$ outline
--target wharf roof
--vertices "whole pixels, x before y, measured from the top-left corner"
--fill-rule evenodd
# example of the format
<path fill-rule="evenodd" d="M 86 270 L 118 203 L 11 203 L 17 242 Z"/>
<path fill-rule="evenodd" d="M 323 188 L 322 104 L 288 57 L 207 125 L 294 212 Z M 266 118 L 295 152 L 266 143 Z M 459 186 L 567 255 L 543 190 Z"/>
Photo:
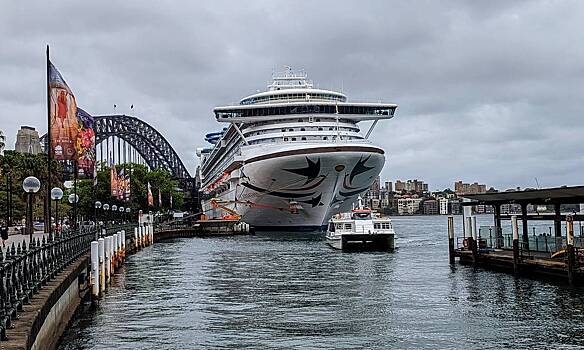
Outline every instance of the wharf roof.
<path fill-rule="evenodd" d="M 463 205 L 490 204 L 506 204 L 515 203 L 538 204 L 575 204 L 584 203 L 584 186 L 563 186 L 561 187 L 538 189 L 529 189 L 521 191 L 510 191 L 489 193 L 461 195 L 461 197 L 473 200 L 473 202 L 462 203 Z"/>

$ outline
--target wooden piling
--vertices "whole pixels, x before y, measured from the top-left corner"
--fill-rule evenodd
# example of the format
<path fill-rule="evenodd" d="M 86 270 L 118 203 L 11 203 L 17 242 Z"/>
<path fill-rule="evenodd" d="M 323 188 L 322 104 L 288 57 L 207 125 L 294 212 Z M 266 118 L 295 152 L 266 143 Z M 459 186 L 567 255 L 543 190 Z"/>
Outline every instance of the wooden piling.
<path fill-rule="evenodd" d="M 573 217 L 569 214 L 566 218 L 567 240 L 566 239 L 567 245 L 566 249 L 567 255 L 567 267 L 568 281 L 571 286 L 573 286 L 575 282 L 575 268 L 576 262 L 575 258 L 574 237 Z"/>
<path fill-rule="evenodd" d="M 454 237 L 454 218 L 451 214 L 449 217 L 448 215 L 448 234 L 449 254 L 449 260 L 450 264 L 455 264 Z"/>
<path fill-rule="evenodd" d="M 513 269 L 516 276 L 519 272 L 520 259 L 519 254 L 519 235 L 517 217 L 515 215 L 511 217 L 512 226 L 513 238 Z"/>

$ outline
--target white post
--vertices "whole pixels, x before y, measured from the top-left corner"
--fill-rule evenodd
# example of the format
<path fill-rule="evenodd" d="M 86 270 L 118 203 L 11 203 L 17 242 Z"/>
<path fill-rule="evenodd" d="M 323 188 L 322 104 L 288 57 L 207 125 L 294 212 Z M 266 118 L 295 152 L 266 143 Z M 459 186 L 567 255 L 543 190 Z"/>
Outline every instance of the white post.
<path fill-rule="evenodd" d="M 99 270 L 99 245 L 98 241 L 91 241 L 91 272 L 92 294 L 93 298 L 96 299 L 99 297 L 99 286 L 100 288 L 99 281 L 100 277 Z"/>
<path fill-rule="evenodd" d="M 566 219 L 566 231 L 567 240 L 566 238 L 567 245 L 573 245 L 574 239 L 574 229 L 573 220 L 572 216 L 568 216 Z"/>
<path fill-rule="evenodd" d="M 126 255 L 125 248 L 126 243 L 125 234 L 125 230 L 122 230 L 121 242 L 122 256 L 125 261 L 125 253 Z"/>
<path fill-rule="evenodd" d="M 103 293 L 105 290 L 105 242 L 104 238 L 99 238 L 98 240 L 98 244 L 99 266 L 99 279 L 100 277 L 99 283 L 100 293 Z"/>
<path fill-rule="evenodd" d="M 134 230 L 134 241 L 135 249 L 139 248 L 138 247 L 138 239 L 139 233 L 138 235 L 139 229 L 139 227 L 135 227 Z"/>
<path fill-rule="evenodd" d="M 472 237 L 472 221 L 471 217 L 465 217 L 464 228 L 465 237 Z"/>
<path fill-rule="evenodd" d="M 110 280 L 110 284 L 111 282 L 111 277 L 113 277 L 115 271 L 115 267 L 114 262 L 115 264 L 114 249 L 114 239 L 113 235 L 111 236 L 110 237 Z"/>
<path fill-rule="evenodd" d="M 105 267 L 106 285 L 109 285 L 111 270 L 110 272 L 111 266 L 111 253 L 110 249 L 111 241 L 111 236 L 106 236 L 108 237 L 105 237 L 104 247 L 105 251 Z"/>
<path fill-rule="evenodd" d="M 511 218 L 512 228 L 513 236 L 513 240 L 518 240 L 519 238 L 518 224 L 516 215 L 513 215 Z"/>
<path fill-rule="evenodd" d="M 154 229 L 152 223 L 150 226 L 150 244 L 153 244 L 154 242 Z"/>
<path fill-rule="evenodd" d="M 477 227 L 476 216 L 472 215 L 474 216 L 471 216 L 472 230 L 473 238 L 474 240 L 478 240 L 478 232 Z"/>
<path fill-rule="evenodd" d="M 114 233 L 112 236 L 112 270 L 114 270 L 117 266 L 117 261 L 118 257 L 117 250 L 117 239 L 118 233 Z"/>

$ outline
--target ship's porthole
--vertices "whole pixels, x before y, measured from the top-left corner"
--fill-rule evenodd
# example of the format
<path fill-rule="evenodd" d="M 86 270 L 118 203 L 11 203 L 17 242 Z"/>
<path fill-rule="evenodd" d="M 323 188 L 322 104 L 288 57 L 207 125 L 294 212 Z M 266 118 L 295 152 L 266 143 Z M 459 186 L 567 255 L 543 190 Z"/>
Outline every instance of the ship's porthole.
<path fill-rule="evenodd" d="M 337 165 L 336 164 L 335 169 L 338 173 L 339 172 L 343 171 L 345 168 L 345 166 L 341 164 Z"/>

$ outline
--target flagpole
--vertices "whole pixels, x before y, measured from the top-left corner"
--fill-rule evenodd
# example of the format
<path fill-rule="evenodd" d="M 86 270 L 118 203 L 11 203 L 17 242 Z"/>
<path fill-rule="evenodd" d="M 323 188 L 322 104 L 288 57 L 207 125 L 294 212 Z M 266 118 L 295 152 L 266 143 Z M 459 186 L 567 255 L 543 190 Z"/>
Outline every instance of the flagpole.
<path fill-rule="evenodd" d="M 51 235 L 52 229 L 51 200 L 50 196 L 51 192 L 51 163 L 52 159 L 51 144 L 51 124 L 50 115 L 51 117 L 50 109 L 50 72 L 49 45 L 47 45 L 46 50 L 46 61 L 47 83 L 47 128 L 48 126 L 47 135 L 47 166 L 48 176 L 46 186 L 46 200 L 47 216 L 46 221 L 48 221 L 48 231 L 49 237 L 53 237 Z"/>

